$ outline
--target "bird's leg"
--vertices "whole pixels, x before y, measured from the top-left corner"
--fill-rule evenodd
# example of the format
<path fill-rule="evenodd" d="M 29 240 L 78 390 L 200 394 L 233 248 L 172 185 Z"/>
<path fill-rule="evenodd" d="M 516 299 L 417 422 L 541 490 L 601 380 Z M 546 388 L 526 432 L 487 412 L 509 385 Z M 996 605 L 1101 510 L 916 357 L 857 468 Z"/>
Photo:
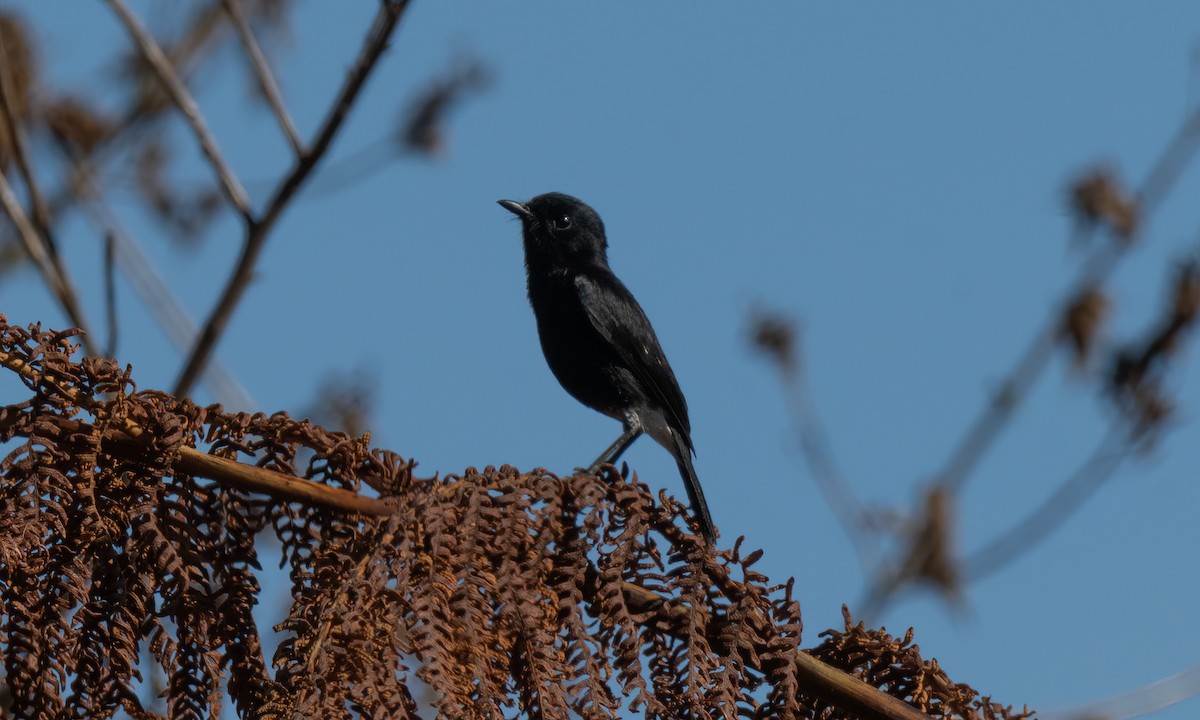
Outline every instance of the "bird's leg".
<path fill-rule="evenodd" d="M 588 472 L 595 473 L 602 465 L 614 463 L 643 432 L 642 426 L 635 424 L 627 424 L 622 435 L 589 466 Z"/>

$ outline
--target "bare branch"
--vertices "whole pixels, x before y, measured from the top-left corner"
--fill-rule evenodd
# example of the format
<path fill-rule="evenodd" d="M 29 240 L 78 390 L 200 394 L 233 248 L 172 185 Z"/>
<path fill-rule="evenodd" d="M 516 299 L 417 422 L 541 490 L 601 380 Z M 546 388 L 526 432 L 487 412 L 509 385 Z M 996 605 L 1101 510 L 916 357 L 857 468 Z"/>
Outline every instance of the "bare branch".
<path fill-rule="evenodd" d="M 183 396 L 188 394 L 212 353 L 230 318 L 253 276 L 258 258 L 271 230 L 291 199 L 302 186 L 329 148 L 368 78 L 387 46 L 397 24 L 409 4 L 408 0 L 395 0 L 382 3 L 354 66 L 351 70 L 311 146 L 299 159 L 295 167 L 279 185 L 260 218 L 250 224 L 246 241 L 240 258 L 215 308 L 206 323 L 181 372 L 174 389 L 174 395 Z"/>
<path fill-rule="evenodd" d="M 253 226 L 253 216 L 246 193 L 230 167 L 225 161 L 206 123 L 198 105 L 160 47 L 122 0 L 106 0 L 135 41 L 175 103 L 184 115 L 217 176 L 228 199 L 243 217 L 249 226 Z"/>
<path fill-rule="evenodd" d="M 296 156 L 301 157 L 304 153 L 303 145 L 287 110 L 269 64 L 258 43 L 243 11 L 240 0 L 222 0 L 224 8 L 230 17 L 250 60 L 259 84 L 271 107 Z"/>

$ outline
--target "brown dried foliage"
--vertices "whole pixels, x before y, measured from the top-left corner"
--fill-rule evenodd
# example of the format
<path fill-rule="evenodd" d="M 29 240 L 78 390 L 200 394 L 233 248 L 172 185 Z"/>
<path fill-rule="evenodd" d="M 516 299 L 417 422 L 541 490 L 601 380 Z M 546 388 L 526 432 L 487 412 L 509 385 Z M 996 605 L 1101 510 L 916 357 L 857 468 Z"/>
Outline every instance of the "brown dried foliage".
<path fill-rule="evenodd" d="M 444 148 L 445 140 L 445 124 L 451 108 L 471 93 L 486 87 L 490 82 L 490 78 L 483 64 L 476 60 L 464 60 L 446 76 L 435 79 L 427 89 L 415 98 L 406 112 L 406 116 L 401 125 L 399 136 L 401 147 L 427 155 L 435 154 Z"/>
<path fill-rule="evenodd" d="M 1139 211 L 1136 202 L 1125 194 L 1115 176 L 1110 172 L 1103 170 L 1096 170 L 1079 179 L 1071 189 L 1071 203 L 1078 217 L 1089 224 L 1104 223 L 1111 227 L 1117 236 L 1127 241 L 1132 239 L 1137 230 L 1139 221 Z"/>
<path fill-rule="evenodd" d="M 31 93 L 36 81 L 34 53 L 28 40 L 28 32 L 19 18 L 8 12 L 0 12 L 0 73 L 4 74 L 0 80 L 7 95 L 12 118 L 19 124 L 27 120 L 32 107 Z M 9 113 L 0 113 L 0 169 L 6 169 L 13 155 L 14 131 L 9 122 Z"/>
<path fill-rule="evenodd" d="M 170 717 L 208 717 L 217 714 L 226 693 L 243 718 L 416 717 L 420 711 L 411 682 L 418 677 L 433 691 L 435 711 L 447 717 L 615 717 L 620 710 L 655 717 L 857 717 L 822 700 L 802 671 L 800 612 L 790 584 L 774 586 L 751 568 L 762 553 L 711 552 L 700 538 L 684 530 L 684 507 L 614 474 L 562 477 L 505 468 L 432 479 L 413 478 L 411 462 L 359 440 L 280 415 L 232 414 L 153 391 L 137 391 L 128 370 L 107 359 L 72 360 L 71 335 L 12 326 L 0 315 L 0 363 L 26 384 L 29 399 L 0 408 L 0 438 L 9 454 L 0 463 L 0 633 L 12 713 L 19 718 L 153 716 L 138 666 L 143 651 L 162 671 Z M 973 718 L 1015 717 L 948 680 L 910 644 L 848 622 L 813 654 L 937 715 Z M 193 448 L 345 490 L 376 492 L 396 507 L 391 516 L 366 519 L 240 489 L 183 472 L 182 448 Z M 253 612 L 259 600 L 260 533 L 275 536 L 291 582 L 292 606 L 275 629 L 286 635 L 269 667 Z"/>
<path fill-rule="evenodd" d="M 919 710 L 936 717 L 951 717 L 1018 720 L 1033 717 L 1034 713 L 1025 708 L 1020 711 L 992 702 L 990 697 L 981 697 L 967 685 L 954 683 L 939 666 L 936 660 L 926 661 L 921 658 L 919 646 L 913 643 L 913 629 L 909 629 L 903 638 L 898 639 L 881 630 L 866 629 L 861 623 L 855 625 L 848 610 L 843 607 L 845 626 L 843 631 L 829 630 L 820 634 L 827 639 L 819 646 L 811 651 L 812 655 L 834 666 L 853 673 L 875 686 L 899 689 Z M 826 708 L 827 717 L 840 717 L 836 709 Z"/>
<path fill-rule="evenodd" d="M 1134 434 L 1151 443 L 1154 439 L 1153 434 L 1173 413 L 1173 403 L 1163 387 L 1167 361 L 1183 347 L 1183 339 L 1193 330 L 1200 305 L 1200 263 L 1193 259 L 1184 262 L 1176 269 L 1173 285 L 1165 312 L 1157 325 L 1142 342 L 1133 343 L 1116 353 L 1109 379 L 1110 393 L 1134 429 Z"/>
<path fill-rule="evenodd" d="M 1104 293 L 1093 288 L 1083 292 L 1071 303 L 1064 314 L 1063 324 L 1060 330 L 1062 337 L 1069 341 L 1076 368 L 1084 368 L 1091 358 L 1097 343 L 1097 337 L 1109 311 L 1109 302 Z"/>

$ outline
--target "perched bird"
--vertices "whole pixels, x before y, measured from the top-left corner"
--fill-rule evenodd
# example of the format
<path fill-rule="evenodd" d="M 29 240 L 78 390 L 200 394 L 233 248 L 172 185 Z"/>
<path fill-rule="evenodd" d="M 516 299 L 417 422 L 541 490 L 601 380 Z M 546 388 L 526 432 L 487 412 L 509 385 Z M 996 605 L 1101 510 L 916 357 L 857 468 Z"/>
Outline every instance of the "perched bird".
<path fill-rule="evenodd" d="M 541 346 L 548 365 L 564 389 L 583 404 L 623 423 L 624 433 L 588 468 L 593 473 L 603 464 L 613 463 L 644 431 L 674 455 L 703 536 L 712 545 L 716 534 L 691 458 L 694 453 L 686 402 L 648 318 L 634 297 L 608 266 L 606 230 L 598 214 L 581 200 L 561 193 L 546 193 L 525 203 L 509 200 L 498 201 L 501 206 L 518 216 L 522 222 L 529 299 L 535 315 Z"/>

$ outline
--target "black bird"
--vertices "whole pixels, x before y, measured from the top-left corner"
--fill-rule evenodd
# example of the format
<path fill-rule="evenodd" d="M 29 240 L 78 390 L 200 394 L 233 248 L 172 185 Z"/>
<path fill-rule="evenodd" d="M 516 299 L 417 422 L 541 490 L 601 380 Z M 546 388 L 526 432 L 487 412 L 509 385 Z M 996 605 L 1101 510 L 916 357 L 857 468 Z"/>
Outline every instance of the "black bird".
<path fill-rule="evenodd" d="M 581 200 L 561 193 L 546 193 L 525 203 L 509 200 L 498 201 L 501 206 L 518 216 L 522 223 L 529 299 L 537 321 L 540 342 L 548 365 L 564 389 L 583 404 L 623 423 L 624 432 L 589 468 L 590 472 L 616 460 L 644 431 L 674 455 L 703 535 L 711 545 L 716 534 L 691 458 L 694 453 L 686 402 L 648 318 L 633 296 L 608 266 L 605 228 L 598 214 Z"/>

